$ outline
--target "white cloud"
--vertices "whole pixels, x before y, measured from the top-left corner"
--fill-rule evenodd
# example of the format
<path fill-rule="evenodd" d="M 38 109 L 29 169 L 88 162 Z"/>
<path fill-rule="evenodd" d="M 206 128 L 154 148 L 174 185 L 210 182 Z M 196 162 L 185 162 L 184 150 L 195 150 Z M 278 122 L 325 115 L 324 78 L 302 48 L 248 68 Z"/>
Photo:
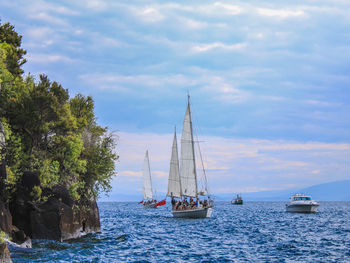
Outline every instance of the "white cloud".
<path fill-rule="evenodd" d="M 219 7 L 225 10 L 229 13 L 233 15 L 235 15 L 240 14 L 242 10 L 240 6 L 234 5 L 225 4 L 220 2 L 216 2 L 212 5 L 214 5 L 214 7 Z"/>
<path fill-rule="evenodd" d="M 184 18 L 179 18 L 180 22 L 184 25 L 184 29 L 195 30 L 203 29 L 207 27 L 208 25 L 208 23 L 203 22 L 189 18 L 182 17 Z"/>
<path fill-rule="evenodd" d="M 265 16 L 271 17 L 275 17 L 283 19 L 294 17 L 298 17 L 306 15 L 304 14 L 306 13 L 302 10 L 295 10 L 297 11 L 292 10 L 276 9 L 258 8 L 257 10 L 258 14 Z"/>
<path fill-rule="evenodd" d="M 329 181 L 328 173 L 332 172 L 332 180 L 340 180 L 349 179 L 350 163 L 350 144 L 336 143 L 308 142 L 303 143 L 299 142 L 251 139 L 237 139 L 208 136 L 204 136 L 199 139 L 205 141 L 201 146 L 202 151 L 212 192 L 216 193 L 223 192 L 250 192 L 266 190 L 280 190 L 292 187 L 300 188 Z M 172 134 L 138 133 L 119 132 L 120 141 L 118 151 L 120 158 L 117 168 L 126 181 L 130 178 L 130 182 L 134 182 L 134 176 L 141 176 L 142 165 L 145 152 L 148 148 L 150 155 L 151 170 L 154 176 L 158 191 L 166 191 L 171 150 Z M 135 171 L 135 167 L 139 167 L 139 172 Z"/>
<path fill-rule="evenodd" d="M 50 54 L 34 53 L 30 53 L 26 56 L 30 62 L 33 63 L 46 64 L 59 62 L 68 63 L 74 63 L 78 61 L 69 57 L 57 54 Z"/>
<path fill-rule="evenodd" d="M 139 18 L 143 21 L 149 23 L 156 23 L 162 21 L 164 18 L 164 16 L 157 8 L 149 6 L 150 7 L 139 8 L 135 7 L 131 9 L 135 16 Z"/>
<path fill-rule="evenodd" d="M 35 20 L 39 20 L 42 21 L 46 23 L 58 25 L 63 26 L 68 26 L 69 24 L 67 21 L 61 18 L 53 16 L 46 12 L 45 12 L 42 11 L 35 14 L 31 13 L 28 14 L 28 18 Z"/>
<path fill-rule="evenodd" d="M 86 8 L 91 9 L 94 11 L 104 11 L 108 9 L 109 7 L 108 3 L 102 0 L 84 0 L 82 3 L 84 4 Z"/>
<path fill-rule="evenodd" d="M 195 44 L 192 48 L 193 52 L 198 53 L 207 52 L 214 49 L 222 50 L 227 51 L 240 50 L 246 47 L 247 45 L 246 43 L 242 43 L 232 44 L 231 45 L 222 43 L 220 42 L 214 42 L 216 43 L 206 44 Z"/>

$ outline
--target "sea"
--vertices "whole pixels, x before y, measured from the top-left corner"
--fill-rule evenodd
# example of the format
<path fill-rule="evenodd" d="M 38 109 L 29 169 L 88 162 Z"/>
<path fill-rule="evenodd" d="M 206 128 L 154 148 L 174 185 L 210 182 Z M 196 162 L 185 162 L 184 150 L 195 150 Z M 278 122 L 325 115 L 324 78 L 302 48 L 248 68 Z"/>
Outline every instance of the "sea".
<path fill-rule="evenodd" d="M 199 219 L 178 219 L 172 217 L 170 204 L 156 209 L 144 209 L 137 202 L 113 202 L 99 203 L 101 222 L 101 233 L 89 235 L 78 239 L 62 242 L 39 240 L 33 240 L 33 249 L 22 249 L 10 246 L 12 262 L 350 262 L 350 202 L 321 202 L 318 213 L 311 214 L 298 214 L 285 212 L 285 202 L 246 202 L 241 206 L 222 201 L 215 203 L 214 211 L 211 218 Z"/>

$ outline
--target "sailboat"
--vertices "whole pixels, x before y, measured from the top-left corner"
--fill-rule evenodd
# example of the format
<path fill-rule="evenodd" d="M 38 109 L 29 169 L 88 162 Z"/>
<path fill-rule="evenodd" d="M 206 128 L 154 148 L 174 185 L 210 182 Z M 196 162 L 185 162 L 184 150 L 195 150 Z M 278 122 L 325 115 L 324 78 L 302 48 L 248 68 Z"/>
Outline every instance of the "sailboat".
<path fill-rule="evenodd" d="M 208 192 L 207 181 L 203 163 L 202 163 L 205 180 L 205 188 L 198 193 L 198 186 L 194 145 L 192 123 L 191 116 L 190 97 L 188 94 L 188 102 L 184 120 L 181 141 L 181 156 L 179 164 L 177 144 L 176 129 L 174 134 L 168 182 L 168 190 L 167 195 L 172 198 L 172 213 L 174 217 L 181 218 L 200 218 L 211 217 L 213 210 L 213 201 Z M 200 200 L 198 195 L 208 196 L 208 200 Z M 176 203 L 175 198 L 181 198 Z M 189 197 L 190 202 L 186 201 Z M 193 198 L 197 200 L 195 202 Z"/>
<path fill-rule="evenodd" d="M 143 201 L 139 202 L 142 203 L 144 208 L 156 208 L 157 206 L 157 201 L 153 199 L 152 181 L 151 176 L 151 172 L 150 168 L 149 159 L 148 150 L 146 150 L 143 167 Z"/>

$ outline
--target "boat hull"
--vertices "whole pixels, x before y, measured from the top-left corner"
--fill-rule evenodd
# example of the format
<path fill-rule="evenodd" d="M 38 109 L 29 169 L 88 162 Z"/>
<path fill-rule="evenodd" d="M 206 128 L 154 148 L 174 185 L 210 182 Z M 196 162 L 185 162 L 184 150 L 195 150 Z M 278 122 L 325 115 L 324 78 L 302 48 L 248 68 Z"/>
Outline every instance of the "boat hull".
<path fill-rule="evenodd" d="M 205 208 L 201 208 L 186 210 L 180 210 L 178 211 L 174 210 L 172 211 L 173 217 L 178 218 L 207 218 L 211 217 L 213 210 L 213 208 L 212 207 L 209 207 Z"/>
<path fill-rule="evenodd" d="M 319 205 L 317 204 L 293 204 L 291 205 L 286 205 L 286 212 L 303 213 L 316 213 Z"/>
<path fill-rule="evenodd" d="M 156 204 L 158 203 L 152 203 L 150 204 L 143 205 L 143 208 L 148 209 L 157 208 Z"/>
<path fill-rule="evenodd" d="M 243 200 L 234 200 L 230 202 L 232 203 L 230 204 L 237 205 L 243 205 Z"/>

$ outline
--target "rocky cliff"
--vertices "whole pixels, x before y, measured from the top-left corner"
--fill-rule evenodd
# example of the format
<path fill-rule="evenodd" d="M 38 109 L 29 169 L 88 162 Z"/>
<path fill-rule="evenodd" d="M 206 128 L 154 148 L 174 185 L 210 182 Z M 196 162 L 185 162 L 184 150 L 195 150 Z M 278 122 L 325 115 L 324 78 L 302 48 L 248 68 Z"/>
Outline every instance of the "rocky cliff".
<path fill-rule="evenodd" d="M 6 176 L 6 165 L 4 155 L 5 138 L 4 131 L 2 124 L 0 122 L 0 230 L 4 231 L 4 232 L 9 234 L 11 232 L 12 226 L 12 220 L 11 215 L 9 211 L 8 200 L 8 196 L 6 190 L 5 184 Z"/>
<path fill-rule="evenodd" d="M 6 178 L 6 173 L 5 158 L 0 162 L 0 229 L 9 235 L 13 241 L 26 247 L 31 246 L 30 238 L 39 239 L 48 239 L 62 241 L 69 239 L 80 237 L 89 233 L 100 232 L 100 226 L 99 211 L 97 205 L 96 200 L 85 201 L 84 204 L 74 202 L 66 188 L 62 185 L 57 185 L 51 188 L 46 188 L 41 186 L 38 174 L 30 171 L 25 171 L 16 186 L 16 190 L 9 201 L 5 183 Z M 33 191 L 34 187 L 42 189 L 42 200 L 36 200 L 33 197 Z M 0 144 L 5 145 L 2 126 L 0 126 Z M 7 255 L 5 250 L 2 252 Z"/>
<path fill-rule="evenodd" d="M 23 231 L 28 236 L 34 239 L 49 239 L 61 241 L 78 237 L 95 232 L 100 232 L 100 228 L 99 211 L 95 200 L 87 202 L 83 205 L 75 203 L 72 199 L 67 189 L 61 185 L 57 185 L 51 188 L 43 188 L 43 192 L 42 196 L 48 200 L 34 203 L 31 195 L 32 189 L 36 186 L 40 186 L 40 182 L 37 174 L 30 172 L 25 172 L 20 183 L 16 186 L 17 190 L 15 197 L 10 204 L 10 208 L 13 220 L 13 224 Z"/>
<path fill-rule="evenodd" d="M 11 263 L 12 261 L 10 257 L 10 253 L 6 244 L 5 243 L 1 243 L 3 244 L 0 244 L 0 263 Z"/>
<path fill-rule="evenodd" d="M 9 210 L 7 194 L 5 185 L 6 175 L 6 170 L 5 161 L 2 154 L 0 154 L 1 158 L 0 159 L 0 231 L 4 231 L 5 233 L 10 234 L 12 227 L 12 218 Z M 11 262 L 10 254 L 7 246 L 5 243 L 1 243 L 0 239 L 0 263 L 7 263 Z M 5 140 L 4 131 L 2 124 L 0 122 L 0 153 L 3 153 L 3 149 L 5 144 Z"/>

